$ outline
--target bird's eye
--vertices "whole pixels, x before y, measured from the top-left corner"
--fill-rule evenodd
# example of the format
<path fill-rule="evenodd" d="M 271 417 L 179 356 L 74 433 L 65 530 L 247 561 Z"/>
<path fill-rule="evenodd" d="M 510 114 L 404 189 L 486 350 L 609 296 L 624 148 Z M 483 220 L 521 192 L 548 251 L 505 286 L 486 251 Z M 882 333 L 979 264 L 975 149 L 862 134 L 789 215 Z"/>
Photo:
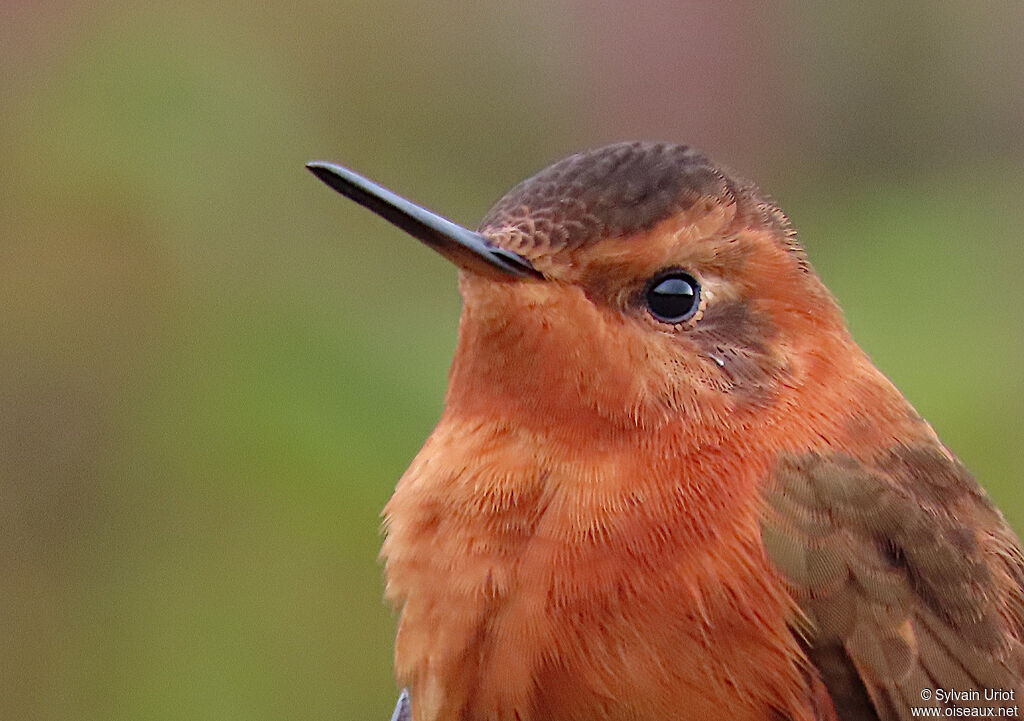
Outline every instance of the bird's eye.
<path fill-rule="evenodd" d="M 674 271 L 659 275 L 650 281 L 645 292 L 645 299 L 650 313 L 659 321 L 672 324 L 684 322 L 694 315 L 700 305 L 700 286 L 694 278 L 685 272 Z"/>

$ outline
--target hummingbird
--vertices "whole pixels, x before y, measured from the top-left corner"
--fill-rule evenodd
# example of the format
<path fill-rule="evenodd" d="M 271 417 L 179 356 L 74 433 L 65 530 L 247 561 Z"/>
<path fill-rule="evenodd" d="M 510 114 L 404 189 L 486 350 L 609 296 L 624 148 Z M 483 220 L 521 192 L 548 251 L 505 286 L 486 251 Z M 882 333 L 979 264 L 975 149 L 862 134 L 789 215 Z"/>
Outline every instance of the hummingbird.
<path fill-rule="evenodd" d="M 515 186 L 491 208 L 475 232 L 451 222 L 336 164 L 315 161 L 307 166 L 319 179 L 432 248 L 457 265 L 463 306 L 443 414 L 384 508 L 386 597 L 399 612 L 394 669 L 402 692 L 396 721 L 679 721 L 729 718 L 738 721 L 886 721 L 932 715 L 1012 715 L 1024 686 L 1024 552 L 1013 530 L 971 474 L 852 338 L 839 306 L 812 267 L 789 219 L 769 196 L 690 146 L 661 142 L 622 142 L 571 155 Z"/>

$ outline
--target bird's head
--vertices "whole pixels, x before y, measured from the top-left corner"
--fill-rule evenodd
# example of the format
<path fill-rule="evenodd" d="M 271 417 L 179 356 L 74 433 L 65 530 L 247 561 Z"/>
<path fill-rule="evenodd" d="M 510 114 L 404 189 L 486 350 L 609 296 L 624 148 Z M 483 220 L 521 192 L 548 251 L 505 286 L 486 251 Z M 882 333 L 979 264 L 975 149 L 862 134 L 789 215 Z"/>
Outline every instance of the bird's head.
<path fill-rule="evenodd" d="M 616 427 L 650 428 L 672 422 L 739 423 L 777 405 L 783 395 L 790 404 L 804 386 L 823 383 L 843 372 L 837 361 L 852 345 L 838 307 L 807 261 L 786 216 L 751 183 L 737 179 L 691 147 L 633 141 L 570 156 L 521 183 L 496 203 L 475 233 L 444 220 L 339 167 L 319 162 L 309 167 L 322 180 L 438 250 L 461 268 L 460 285 L 464 301 L 459 344 L 452 370 L 448 406 L 468 414 L 502 411 L 583 423 L 587 418 Z"/>

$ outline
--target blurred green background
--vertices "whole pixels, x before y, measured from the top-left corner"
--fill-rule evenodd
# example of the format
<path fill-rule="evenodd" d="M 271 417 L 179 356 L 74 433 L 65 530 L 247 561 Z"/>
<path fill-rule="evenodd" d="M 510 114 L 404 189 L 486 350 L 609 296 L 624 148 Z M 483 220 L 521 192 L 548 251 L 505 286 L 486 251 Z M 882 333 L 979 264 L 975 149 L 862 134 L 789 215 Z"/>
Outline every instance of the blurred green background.
<path fill-rule="evenodd" d="M 478 3 L 326 2 L 184 3 L 7 2 L 0 11 L 0 215 L 5 226 L 0 261 L 0 719 L 386 719 L 395 695 L 389 663 L 394 619 L 381 600 L 378 511 L 440 412 L 459 308 L 454 268 L 386 224 L 327 190 L 302 168 L 312 158 L 340 161 L 470 226 L 512 184 L 571 151 L 623 138 L 688 141 L 759 181 L 793 216 L 814 263 L 843 304 L 858 339 L 986 485 L 1018 529 L 1024 528 L 1024 496 L 1016 490 L 1024 464 L 1024 133 L 1024 5 L 1018 2 L 790 3 Z"/>

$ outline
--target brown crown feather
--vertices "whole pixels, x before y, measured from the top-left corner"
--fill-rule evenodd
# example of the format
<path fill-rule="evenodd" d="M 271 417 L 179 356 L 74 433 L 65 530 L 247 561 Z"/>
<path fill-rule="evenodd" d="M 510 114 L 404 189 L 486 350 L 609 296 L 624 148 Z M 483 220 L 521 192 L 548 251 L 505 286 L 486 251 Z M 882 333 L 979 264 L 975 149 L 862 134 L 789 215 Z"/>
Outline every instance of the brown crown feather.
<path fill-rule="evenodd" d="M 480 225 L 480 232 L 492 237 L 516 237 L 516 245 L 522 247 L 526 238 L 553 251 L 572 250 L 608 237 L 622 237 L 649 230 L 661 221 L 704 200 L 738 205 L 737 222 L 775 229 L 790 249 L 800 252 L 787 216 L 751 182 L 736 178 L 691 146 L 660 142 L 636 141 L 618 143 L 575 154 L 551 165 L 513 188 L 492 207 Z"/>

